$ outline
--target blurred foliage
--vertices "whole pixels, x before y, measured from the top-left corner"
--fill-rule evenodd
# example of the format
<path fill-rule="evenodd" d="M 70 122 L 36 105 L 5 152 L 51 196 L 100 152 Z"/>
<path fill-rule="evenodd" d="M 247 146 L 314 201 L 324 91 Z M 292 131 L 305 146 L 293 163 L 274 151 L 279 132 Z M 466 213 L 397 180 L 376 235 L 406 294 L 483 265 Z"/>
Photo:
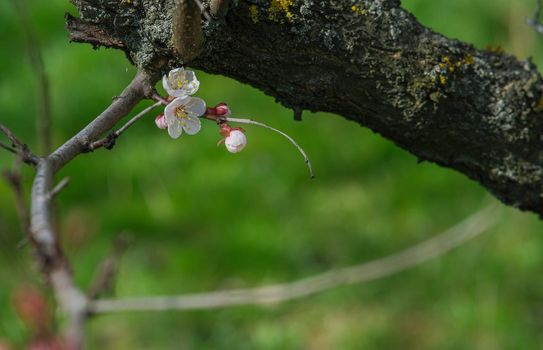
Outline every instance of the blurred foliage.
<path fill-rule="evenodd" d="M 452 171 L 427 163 L 417 164 L 416 159 L 374 133 L 333 115 L 305 113 L 303 123 L 292 122 L 292 113 L 253 88 L 222 77 L 199 73 L 201 88 L 198 95 L 212 104 L 227 100 L 237 116 L 249 116 L 281 128 L 300 142 L 312 159 L 318 178 L 310 180 L 299 153 L 278 135 L 248 126 L 249 147 L 235 156 L 215 144 L 221 138 L 215 125 L 206 123 L 200 135 L 173 140 L 156 128 L 150 115 L 126 132 L 112 151 L 101 150 L 78 157 L 58 176 L 71 176 L 72 182 L 58 198 L 58 224 L 79 285 L 86 288 L 117 234 L 129 231 L 134 241 L 124 258 L 116 287 L 116 296 L 167 294 L 252 286 L 300 278 L 329 269 L 379 258 L 435 235 L 492 200 L 479 185 Z M 94 318 L 88 325 L 89 348 L 133 349 L 543 349 L 543 224 L 533 215 L 509 209 L 493 231 L 447 255 L 406 272 L 371 283 L 341 288 L 307 299 L 266 308 L 244 307 L 216 311 L 119 314 Z M 76 12 L 66 1 L 27 0 L 29 15 L 40 40 L 51 85 L 55 144 L 60 145 L 98 114 L 132 77 L 135 72 L 121 53 L 68 42 L 63 20 L 64 11 Z M 403 2 L 426 26 L 479 47 L 499 45 L 523 60 L 530 55 L 539 66 L 543 63 L 542 38 L 524 23 L 524 17 L 532 15 L 535 0 L 465 0 L 447 1 L 409 0 Z M 0 1 L 0 119 L 35 148 L 36 81 L 26 57 L 20 24 L 8 1 Z M 0 338 L 22 347 L 31 336 L 13 310 L 12 291 L 28 283 L 41 283 L 18 225 L 11 190 L 0 181 Z M 11 167 L 12 157 L 4 152 L 0 154 L 0 168 Z M 26 190 L 31 186 L 32 170 L 25 170 Z"/>

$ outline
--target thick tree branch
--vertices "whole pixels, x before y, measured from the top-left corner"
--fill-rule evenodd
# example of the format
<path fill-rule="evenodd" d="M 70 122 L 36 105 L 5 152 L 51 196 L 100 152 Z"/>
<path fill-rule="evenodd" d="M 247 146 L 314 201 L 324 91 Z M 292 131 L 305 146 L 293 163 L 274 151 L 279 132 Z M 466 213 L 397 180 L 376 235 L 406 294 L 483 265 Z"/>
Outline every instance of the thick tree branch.
<path fill-rule="evenodd" d="M 356 1 L 342 0 L 319 1 L 297 0 L 282 5 L 266 0 L 242 0 L 232 3 L 225 18 L 204 25 L 205 44 L 202 53 L 190 64 L 208 72 L 225 75 L 259 88 L 299 114 L 301 110 L 333 112 L 372 129 L 418 157 L 459 171 L 479 182 L 505 203 L 540 214 L 543 210 L 543 119 L 542 80 L 535 66 L 529 61 L 520 61 L 509 55 L 475 49 L 471 45 L 447 38 L 424 27 L 395 0 Z M 83 19 L 123 42 L 133 61 L 140 66 L 156 66 L 158 61 L 177 66 L 180 62 L 171 45 L 171 17 L 173 0 L 150 0 L 124 7 L 122 14 L 124 22 L 119 22 L 120 11 L 107 1 L 73 0 Z"/>

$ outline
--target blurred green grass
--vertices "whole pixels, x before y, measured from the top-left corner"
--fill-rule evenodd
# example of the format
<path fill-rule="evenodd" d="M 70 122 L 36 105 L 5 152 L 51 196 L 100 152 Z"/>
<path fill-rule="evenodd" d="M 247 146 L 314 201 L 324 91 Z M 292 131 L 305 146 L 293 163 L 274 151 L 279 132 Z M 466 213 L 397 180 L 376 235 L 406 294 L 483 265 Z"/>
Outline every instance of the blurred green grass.
<path fill-rule="evenodd" d="M 247 126 L 249 145 L 245 151 L 233 156 L 215 144 L 219 137 L 216 126 L 208 122 L 198 136 L 172 140 L 154 126 L 152 117 L 145 118 L 122 137 L 113 151 L 102 150 L 76 158 L 59 176 L 71 176 L 72 182 L 58 199 L 59 225 L 80 286 L 86 287 L 116 235 L 128 231 L 135 240 L 123 260 L 115 295 L 132 296 L 202 291 L 219 288 L 245 287 L 300 278 L 329 269 L 382 257 L 430 237 L 477 210 L 483 202 L 493 202 L 478 185 L 449 170 L 427 163 L 417 164 L 416 159 L 370 131 L 333 115 L 305 113 L 303 123 L 293 123 L 291 113 L 260 92 L 226 78 L 199 73 L 201 88 L 198 95 L 212 104 L 226 100 L 239 116 L 250 116 L 280 128 L 297 139 L 310 156 L 318 178 L 310 180 L 300 155 L 277 134 Z M 89 348 L 136 349 L 543 349 L 543 251 L 542 223 L 533 215 L 507 209 L 502 220 L 490 233 L 441 258 L 398 275 L 367 284 L 341 288 L 303 300 L 265 308 L 244 307 L 217 311 L 122 314 L 99 317 L 88 323 Z M 100 112 L 133 76 L 134 70 L 120 53 L 67 42 L 62 13 L 75 10 L 64 1 L 27 0 L 29 13 L 43 47 L 45 63 L 51 81 L 55 145 L 61 144 Z M 476 47 L 499 44 L 522 59 L 532 55 L 539 67 L 543 62 L 542 39 L 523 23 L 525 16 L 531 16 L 534 4 L 527 0 L 468 0 L 447 1 L 412 0 L 402 3 L 426 25 L 446 35 L 473 43 Z M 0 2 L 0 92 L 1 120 L 35 148 L 35 81 L 25 55 L 20 27 L 9 2 Z M 4 182 L 0 182 L 0 337 L 20 346 L 32 336 L 14 314 L 10 300 L 13 288 L 30 281 L 39 281 L 27 247 L 19 248 L 21 239 L 11 193 Z M 7 168 L 13 163 L 10 155 L 0 152 L 0 168 Z M 28 186 L 33 173 L 27 169 L 25 175 Z"/>

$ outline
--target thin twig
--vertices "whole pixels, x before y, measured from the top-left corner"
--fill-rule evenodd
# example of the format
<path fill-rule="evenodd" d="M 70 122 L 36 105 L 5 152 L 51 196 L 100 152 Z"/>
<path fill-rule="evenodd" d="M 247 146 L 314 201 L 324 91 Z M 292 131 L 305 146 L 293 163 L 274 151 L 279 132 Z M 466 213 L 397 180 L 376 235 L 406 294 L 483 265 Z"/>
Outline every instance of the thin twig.
<path fill-rule="evenodd" d="M 392 255 L 362 264 L 330 271 L 311 277 L 292 282 L 250 289 L 243 289 L 171 296 L 112 299 L 95 300 L 89 304 L 89 312 L 94 313 L 107 313 L 125 311 L 150 311 L 183 310 L 213 309 L 245 305 L 265 305 L 298 299 L 338 287 L 376 280 L 410 268 L 442 255 L 447 252 L 480 235 L 497 222 L 500 216 L 496 206 L 492 205 L 483 209 L 440 234 L 432 238 Z"/>
<path fill-rule="evenodd" d="M 90 286 L 87 295 L 90 300 L 95 299 L 105 293 L 111 293 L 119 267 L 121 259 L 133 239 L 127 234 L 121 234 L 114 241 L 111 251 L 101 264 L 97 271 L 96 276 Z"/>
<path fill-rule="evenodd" d="M 199 8 L 202 13 L 208 22 L 211 22 L 213 19 L 209 14 L 200 0 L 193 0 Z"/>
<path fill-rule="evenodd" d="M 106 137 L 96 141 L 90 144 L 88 148 L 90 151 L 94 151 L 96 149 L 103 147 L 110 149 L 114 146 L 115 140 L 131 126 L 145 115 L 155 108 L 163 104 L 162 102 L 156 102 L 156 103 L 146 108 L 129 120 L 129 121 L 116 131 L 111 133 Z"/>
<path fill-rule="evenodd" d="M 38 164 L 39 158 L 32 153 L 26 144 L 21 141 L 11 130 L 1 123 L 0 124 L 0 132 L 2 133 L 9 139 L 13 146 L 13 147 L 10 151 L 9 147 L 1 147 L 11 152 L 14 148 L 16 154 L 20 156 L 22 161 L 28 164 L 34 166 Z"/>
<path fill-rule="evenodd" d="M 14 170 L 7 170 L 3 172 L 3 176 L 12 189 L 14 194 L 15 204 L 16 211 L 19 218 L 22 233 L 28 237 L 30 236 L 30 217 L 29 215 L 30 211 L 28 205 L 25 200 L 25 197 L 22 184 L 22 177 L 20 168 L 16 165 Z"/>
<path fill-rule="evenodd" d="M 311 178 L 315 177 L 310 160 L 304 150 L 298 145 L 294 139 L 285 133 L 277 129 L 263 123 L 251 119 L 247 119 L 233 118 L 225 117 L 220 119 L 225 121 L 230 122 L 245 124 L 256 125 L 273 131 L 283 136 L 289 140 L 298 150 L 302 155 L 306 164 L 307 164 L 310 174 Z"/>
<path fill-rule="evenodd" d="M 536 0 L 536 11 L 535 11 L 533 19 L 527 18 L 525 19 L 527 24 L 533 27 L 538 33 L 543 34 L 543 25 L 540 21 L 540 19 L 542 8 L 541 0 Z"/>
<path fill-rule="evenodd" d="M 51 190 L 49 194 L 49 198 L 50 200 L 56 197 L 64 188 L 68 186 L 70 182 L 70 178 L 69 177 L 65 177 Z"/>
<path fill-rule="evenodd" d="M 30 240 L 35 250 L 35 255 L 44 274 L 51 285 L 57 303 L 66 317 L 66 326 L 64 332 L 64 339 L 69 349 L 82 349 L 84 342 L 85 321 L 87 317 L 87 297 L 75 283 L 69 261 L 65 255 L 58 239 L 59 235 L 52 222 L 54 201 L 50 194 L 53 190 L 53 182 L 54 176 L 62 167 L 87 150 L 88 140 L 95 140 L 113 127 L 119 120 L 125 116 L 142 100 L 147 96 L 151 96 L 154 85 L 158 79 L 158 74 L 140 70 L 130 84 L 124 89 L 119 98 L 114 100 L 104 111 L 75 135 L 47 157 L 37 159 L 36 172 L 32 188 Z"/>
<path fill-rule="evenodd" d="M 0 143 L 0 148 L 2 148 L 9 152 L 13 153 L 14 154 L 18 154 L 17 150 L 12 147 L 9 146 L 1 142 Z"/>
<path fill-rule="evenodd" d="M 1 123 L 0 124 L 0 132 L 2 132 L 10 141 L 13 145 L 13 146 L 17 148 L 20 148 L 25 144 L 17 138 L 11 130 Z"/>
<path fill-rule="evenodd" d="M 36 35 L 29 21 L 25 0 L 10 0 L 15 9 L 24 33 L 26 50 L 31 64 L 37 79 L 38 104 L 37 131 L 41 154 L 48 154 L 51 150 L 52 143 L 51 114 L 51 108 L 49 86 L 48 78 L 45 70 L 41 48 Z"/>

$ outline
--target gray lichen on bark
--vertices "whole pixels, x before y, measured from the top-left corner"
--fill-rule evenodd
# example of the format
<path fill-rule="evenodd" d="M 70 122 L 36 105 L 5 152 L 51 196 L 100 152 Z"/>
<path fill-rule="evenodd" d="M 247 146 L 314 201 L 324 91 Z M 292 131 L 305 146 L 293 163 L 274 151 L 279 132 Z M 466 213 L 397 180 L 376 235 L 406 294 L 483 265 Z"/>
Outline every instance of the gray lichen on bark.
<path fill-rule="evenodd" d="M 510 55 L 475 49 L 471 45 L 447 38 L 423 26 L 395 0 L 354 1 L 342 0 L 319 1 L 309 0 L 240 0 L 232 2 L 225 18 L 209 23 L 202 23 L 206 41 L 202 53 L 189 64 L 207 72 L 225 75 L 259 88 L 290 109 L 333 112 L 372 129 L 418 157 L 459 171 L 479 182 L 504 202 L 543 215 L 543 151 L 542 78 L 531 61 L 520 61 Z M 73 0 L 80 13 L 80 19 L 68 18 L 72 28 L 81 28 L 81 23 L 90 23 L 123 45 L 123 49 L 135 64 L 142 67 L 165 70 L 183 62 L 175 55 L 172 44 L 172 19 L 173 0 Z M 92 29 L 75 37 L 77 30 L 71 29 L 72 38 L 92 43 Z"/>

